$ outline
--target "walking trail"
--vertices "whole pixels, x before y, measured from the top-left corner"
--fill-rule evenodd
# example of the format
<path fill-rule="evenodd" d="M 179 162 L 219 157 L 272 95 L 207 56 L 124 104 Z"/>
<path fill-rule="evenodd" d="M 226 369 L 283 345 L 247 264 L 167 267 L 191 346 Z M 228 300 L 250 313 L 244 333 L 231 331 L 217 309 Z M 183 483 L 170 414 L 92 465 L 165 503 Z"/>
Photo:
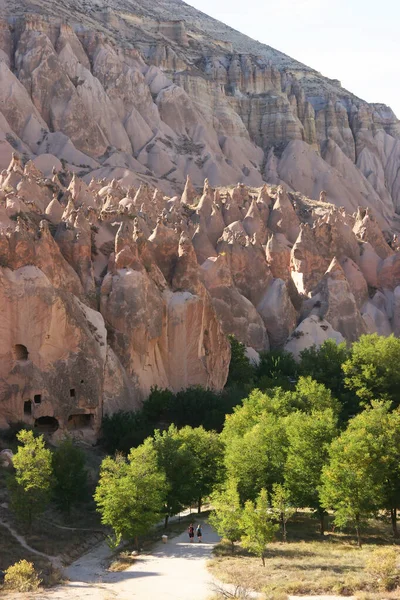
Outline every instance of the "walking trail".
<path fill-rule="evenodd" d="M 206 600 L 212 593 L 213 578 L 207 570 L 206 564 L 211 555 L 213 547 L 219 540 L 218 534 L 206 523 L 202 521 L 203 541 L 190 543 L 186 532 L 169 540 L 166 545 L 161 542 L 153 547 L 151 554 L 140 555 L 132 566 L 121 572 L 108 572 L 103 565 L 111 553 L 105 543 L 100 545 L 70 565 L 65 571 L 69 580 L 66 585 L 37 595 L 37 599 L 44 600 L 186 600 Z"/>
<path fill-rule="evenodd" d="M 133 565 L 121 572 L 110 572 L 105 568 L 112 554 L 106 543 L 102 543 L 81 557 L 64 570 L 68 580 L 65 585 L 36 594 L 32 598 L 38 600 L 206 600 L 213 595 L 213 585 L 215 581 L 207 569 L 206 564 L 212 553 L 213 548 L 220 538 L 207 522 L 202 520 L 203 542 L 189 542 L 187 531 L 169 540 L 166 544 L 161 542 L 155 545 L 150 553 L 138 556 Z M 353 600 L 337 596 L 327 596 L 299 597 L 291 596 L 289 600 Z M 21 537 L 20 541 L 27 549 L 32 550 Z M 254 592 L 250 597 L 257 598 L 262 596 Z"/>

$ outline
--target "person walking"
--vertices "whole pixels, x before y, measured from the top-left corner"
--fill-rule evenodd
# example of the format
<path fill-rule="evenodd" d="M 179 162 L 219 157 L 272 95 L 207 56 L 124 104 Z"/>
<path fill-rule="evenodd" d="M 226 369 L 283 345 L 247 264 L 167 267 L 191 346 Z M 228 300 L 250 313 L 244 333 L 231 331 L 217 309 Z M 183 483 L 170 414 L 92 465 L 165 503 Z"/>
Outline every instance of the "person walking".
<path fill-rule="evenodd" d="M 193 543 L 194 537 L 194 527 L 192 523 L 189 526 L 188 531 L 190 542 L 191 543 Z"/>
<path fill-rule="evenodd" d="M 197 539 L 198 537 L 198 542 L 202 542 L 202 531 L 201 526 L 199 523 L 196 530 Z"/>

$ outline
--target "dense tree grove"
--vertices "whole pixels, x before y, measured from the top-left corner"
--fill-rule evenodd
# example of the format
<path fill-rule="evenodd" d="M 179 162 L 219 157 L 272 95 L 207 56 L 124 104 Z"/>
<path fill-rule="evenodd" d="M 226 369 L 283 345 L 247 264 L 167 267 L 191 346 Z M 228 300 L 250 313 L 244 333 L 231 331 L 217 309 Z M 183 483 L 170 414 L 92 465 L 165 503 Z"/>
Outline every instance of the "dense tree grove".
<path fill-rule="evenodd" d="M 8 477 L 8 486 L 11 503 L 11 508 L 19 521 L 30 527 L 36 517 L 43 513 L 52 498 L 57 507 L 69 514 L 72 508 L 87 497 L 87 475 L 85 465 L 85 456 L 82 450 L 66 437 L 53 452 L 46 445 L 43 436 L 35 436 L 33 431 L 22 429 L 15 435 L 19 445 L 13 459 L 15 473 Z"/>
<path fill-rule="evenodd" d="M 115 415 L 104 422 L 105 443 L 112 449 L 123 448 L 125 444 L 139 445 L 146 436 L 157 457 L 157 466 L 166 481 L 163 499 L 159 509 L 166 519 L 187 505 L 197 503 L 199 511 L 204 497 L 211 495 L 214 511 L 211 520 L 218 532 L 233 544 L 239 539 L 263 558 L 265 546 L 280 523 L 284 540 L 287 524 L 296 508 L 311 508 L 319 518 L 321 535 L 325 530 L 326 511 L 333 511 L 336 527 L 354 527 L 361 545 L 363 523 L 370 517 L 383 510 L 390 518 L 394 536 L 397 536 L 397 513 L 400 501 L 400 412 L 397 394 L 399 379 L 400 340 L 393 337 L 383 338 L 375 334 L 363 336 L 351 347 L 328 340 L 319 348 L 313 347 L 302 352 L 299 363 L 287 352 L 278 351 L 262 354 L 258 365 L 252 364 L 247 357 L 244 346 L 231 337 L 232 358 L 227 385 L 222 394 L 194 387 L 176 394 L 166 390 L 153 390 L 140 413 L 133 415 Z M 255 529 L 261 535 L 255 540 Z"/>
<path fill-rule="evenodd" d="M 117 413 L 103 421 L 103 445 L 116 456 L 104 458 L 94 498 L 103 523 L 112 529 L 114 543 L 140 536 L 161 519 L 165 520 L 188 506 L 197 506 L 199 513 L 205 499 L 210 497 L 213 509 L 210 520 L 219 533 L 231 543 L 232 551 L 237 540 L 264 560 L 266 546 L 281 529 L 281 538 L 285 541 L 295 509 L 312 509 L 319 520 L 321 535 L 325 530 L 325 516 L 330 511 L 336 527 L 353 529 L 361 546 L 365 522 L 372 516 L 385 515 L 391 524 L 393 536 L 398 538 L 397 515 L 400 504 L 400 408 L 397 396 L 400 341 L 393 337 L 384 338 L 374 335 L 363 336 L 349 348 L 329 340 L 320 347 L 303 351 L 297 364 L 285 351 L 262 355 L 258 365 L 250 364 L 243 345 L 232 339 L 232 361 L 227 388 L 220 394 L 196 387 L 174 394 L 170 391 L 154 389 L 139 413 Z M 43 438 L 22 430 L 18 435 L 20 445 L 15 457 L 15 474 L 9 480 L 12 507 L 16 515 L 30 523 L 52 497 L 67 512 L 80 501 L 87 486 L 84 454 L 68 439 L 52 452 L 46 447 Z"/>

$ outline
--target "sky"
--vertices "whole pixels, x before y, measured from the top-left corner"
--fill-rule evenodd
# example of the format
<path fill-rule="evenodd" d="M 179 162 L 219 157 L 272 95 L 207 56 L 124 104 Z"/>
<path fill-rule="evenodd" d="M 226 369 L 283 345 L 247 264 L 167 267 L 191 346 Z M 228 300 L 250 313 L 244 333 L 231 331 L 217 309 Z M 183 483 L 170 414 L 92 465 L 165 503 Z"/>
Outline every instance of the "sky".
<path fill-rule="evenodd" d="M 187 3 L 259 41 L 268 45 L 315 69 L 330 78 L 340 80 L 344 87 L 367 102 L 378 102 L 389 105 L 400 119 L 400 1 L 394 0 L 301 0 L 186 0 Z"/>

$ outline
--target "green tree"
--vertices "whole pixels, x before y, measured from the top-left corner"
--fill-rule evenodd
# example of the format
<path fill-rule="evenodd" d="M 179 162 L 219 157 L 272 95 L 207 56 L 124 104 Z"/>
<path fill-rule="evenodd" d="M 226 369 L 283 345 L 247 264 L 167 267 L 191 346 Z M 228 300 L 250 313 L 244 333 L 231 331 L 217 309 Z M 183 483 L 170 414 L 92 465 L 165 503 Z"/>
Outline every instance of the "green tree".
<path fill-rule="evenodd" d="M 13 460 L 15 475 L 11 476 L 8 482 L 11 500 L 11 508 L 19 519 L 30 527 L 34 518 L 44 511 L 50 498 L 53 480 L 51 450 L 45 448 L 43 436 L 35 437 L 32 431 L 22 430 L 16 435 L 20 444 Z"/>
<path fill-rule="evenodd" d="M 115 534 L 115 546 L 123 539 L 134 539 L 138 542 L 138 537 L 146 533 L 159 520 L 163 510 L 166 491 L 165 474 L 159 467 L 156 453 L 150 440 L 146 440 L 142 445 L 130 451 L 127 460 L 120 454 L 114 458 L 108 457 L 103 460 L 100 471 L 100 478 L 94 496 L 98 511 L 101 515 L 102 523 L 111 527 Z"/>
<path fill-rule="evenodd" d="M 400 384 L 400 371 L 398 367 L 400 363 L 400 340 L 392 335 L 388 337 L 380 336 L 376 334 L 362 335 L 358 341 L 353 343 L 350 356 L 343 366 L 346 384 L 350 389 L 354 390 L 364 405 L 370 404 L 372 400 L 389 400 L 392 404 L 392 408 L 399 406 L 400 401 L 398 392 Z"/>
<path fill-rule="evenodd" d="M 291 389 L 296 378 L 298 369 L 297 364 L 292 354 L 282 350 L 274 350 L 269 352 L 261 353 L 260 357 L 260 361 L 256 369 L 256 375 L 257 385 L 263 390 L 280 386 L 285 389 Z"/>
<path fill-rule="evenodd" d="M 72 506 L 80 502 L 85 498 L 87 491 L 87 472 L 85 468 L 85 455 L 83 451 L 73 443 L 70 438 L 65 438 L 52 455 L 52 464 L 54 476 L 54 485 L 53 492 L 55 501 L 59 508 L 69 514 Z"/>
<path fill-rule="evenodd" d="M 254 378 L 255 370 L 246 354 L 246 346 L 237 340 L 234 335 L 229 335 L 228 338 L 230 342 L 231 350 L 231 356 L 227 384 L 228 387 L 236 384 L 240 386 L 251 383 Z"/>
<path fill-rule="evenodd" d="M 231 544 L 231 550 L 233 555 L 235 542 L 239 540 L 242 532 L 240 523 L 242 512 L 239 495 L 237 489 L 237 481 L 233 478 L 227 481 L 224 487 L 220 490 L 215 490 L 211 497 L 211 502 L 214 509 L 209 518 L 209 522 L 216 530 L 220 536 L 228 540 Z"/>
<path fill-rule="evenodd" d="M 279 525 L 273 523 L 272 516 L 268 504 L 268 495 L 266 490 L 262 489 L 259 494 L 255 503 L 249 500 L 245 504 L 241 520 L 241 526 L 243 533 L 241 540 L 242 545 L 261 558 L 263 566 L 265 566 L 265 556 L 267 544 L 273 541 L 275 534 L 279 528 Z"/>
<path fill-rule="evenodd" d="M 356 529 L 358 545 L 361 545 L 361 530 L 364 522 L 383 506 L 385 499 L 385 480 L 387 472 L 384 464 L 387 458 L 388 446 L 383 424 L 388 413 L 390 404 L 386 403 L 373 402 L 371 407 L 365 410 L 350 421 L 348 427 L 340 436 L 332 442 L 329 452 L 329 463 L 323 468 L 321 494 L 320 498 L 321 504 L 325 509 L 331 508 L 335 509 L 335 523 L 340 526 L 351 525 Z"/>
<path fill-rule="evenodd" d="M 194 481 L 193 477 L 198 467 L 198 461 L 188 445 L 182 443 L 180 438 L 178 429 L 172 424 L 167 430 L 162 432 L 158 430 L 155 431 L 154 437 L 149 439 L 156 453 L 159 467 L 166 475 L 167 491 L 165 498 L 164 512 L 165 518 L 165 526 L 167 526 L 169 517 L 175 515 L 194 500 L 194 492 L 193 487 Z"/>
<path fill-rule="evenodd" d="M 306 413 L 310 413 L 314 411 L 323 411 L 326 409 L 331 409 L 335 415 L 339 415 L 340 411 L 340 404 L 337 399 L 333 397 L 331 391 L 325 385 L 314 380 L 310 376 L 306 377 L 300 377 L 296 385 L 295 391 L 288 395 L 293 395 L 293 406 Z"/>
<path fill-rule="evenodd" d="M 287 443 L 284 419 L 272 413 L 264 412 L 258 418 L 256 424 L 242 435 L 235 435 L 230 438 L 224 437 L 226 446 L 225 461 L 228 478 L 237 478 L 240 497 L 242 501 L 255 498 L 262 488 L 266 488 L 271 494 L 273 483 L 283 483 L 284 467 L 286 460 Z"/>
<path fill-rule="evenodd" d="M 210 389 L 206 389 L 200 386 L 192 386 L 184 390 L 179 391 L 176 396 L 170 412 L 170 423 L 174 424 L 178 427 L 182 427 L 188 425 L 195 427 L 202 425 L 207 429 L 218 429 L 223 425 L 224 416 L 220 410 L 221 400 L 221 394 Z"/>
<path fill-rule="evenodd" d="M 345 377 L 342 366 L 348 359 L 350 355 L 350 351 L 345 342 L 338 344 L 332 339 L 327 339 L 319 348 L 315 345 L 302 351 L 300 355 L 299 374 L 305 377 L 309 376 L 317 382 L 322 384 L 332 392 L 333 397 L 339 400 L 341 407 L 341 412 L 340 417 L 342 422 L 347 422 L 350 417 L 360 412 L 359 399 L 354 391 L 348 389 L 345 383 Z"/>
<path fill-rule="evenodd" d="M 233 413 L 226 416 L 222 436 L 225 442 L 237 436 L 241 437 L 258 422 L 260 415 L 271 409 L 272 403 L 272 397 L 256 388 L 250 393 L 248 397 L 243 400 L 242 404 L 235 407 Z"/>
<path fill-rule="evenodd" d="M 325 511 L 320 502 L 319 491 L 321 484 L 322 469 L 328 460 L 330 446 L 333 440 L 338 434 L 336 415 L 329 408 L 323 411 L 317 411 L 307 414 L 296 412 L 288 416 L 286 422 L 286 431 L 288 442 L 288 449 L 285 470 L 285 483 L 296 506 L 301 507 L 310 507 L 317 511 L 320 521 L 320 533 L 324 534 L 324 521 Z"/>
<path fill-rule="evenodd" d="M 203 427 L 193 428 L 187 426 L 178 431 L 178 436 L 182 444 L 187 447 L 195 459 L 193 469 L 191 473 L 191 486 L 193 498 L 197 501 L 198 511 L 200 514 L 203 497 L 210 495 L 215 486 L 221 483 L 224 475 L 224 445 L 220 437 L 216 432 L 210 431 L 206 431 Z"/>
<path fill-rule="evenodd" d="M 145 413 L 142 411 L 132 412 L 121 411 L 113 414 L 104 416 L 102 422 L 102 445 L 107 452 L 112 454 L 118 451 L 128 454 L 131 448 L 139 446 L 148 437 L 153 434 L 156 425 L 148 419 Z"/>
<path fill-rule="evenodd" d="M 389 411 L 386 418 L 387 422 L 383 422 L 382 426 L 386 440 L 386 450 L 384 454 L 384 464 L 382 465 L 385 470 L 384 485 L 384 508 L 389 512 L 390 516 L 393 534 L 394 538 L 398 538 L 399 534 L 397 526 L 397 514 L 400 507 L 400 409 L 397 409 L 391 413 Z"/>
<path fill-rule="evenodd" d="M 272 511 L 277 517 L 281 525 L 283 541 L 287 542 L 287 523 L 295 513 L 296 510 L 291 500 L 290 493 L 286 486 L 279 484 L 274 484 L 271 501 Z"/>

